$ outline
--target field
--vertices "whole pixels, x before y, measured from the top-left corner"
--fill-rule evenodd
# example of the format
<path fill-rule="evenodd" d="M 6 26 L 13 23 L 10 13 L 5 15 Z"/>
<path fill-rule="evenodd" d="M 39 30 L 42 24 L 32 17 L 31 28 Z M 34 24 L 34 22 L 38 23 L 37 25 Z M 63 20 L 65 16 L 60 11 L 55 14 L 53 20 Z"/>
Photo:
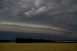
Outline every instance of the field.
<path fill-rule="evenodd" d="M 0 43 L 0 51 L 77 51 L 77 43 L 17 43 L 12 42 L 8 43 Z"/>

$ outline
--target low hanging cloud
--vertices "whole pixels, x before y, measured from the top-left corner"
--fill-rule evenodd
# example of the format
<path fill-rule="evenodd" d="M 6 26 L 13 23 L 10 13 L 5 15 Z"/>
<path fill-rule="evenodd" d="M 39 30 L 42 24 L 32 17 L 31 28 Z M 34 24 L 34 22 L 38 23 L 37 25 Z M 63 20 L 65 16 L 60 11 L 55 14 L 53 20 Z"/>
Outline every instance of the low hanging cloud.
<path fill-rule="evenodd" d="M 40 28 L 48 29 L 55 30 L 66 31 L 66 30 L 60 28 L 49 26 L 39 25 L 29 24 L 17 23 L 5 22 L 1 22 L 0 24 L 5 25 L 14 25 L 23 27 L 27 27 Z"/>
<path fill-rule="evenodd" d="M 48 34 L 61 35 L 65 34 L 65 33 L 69 31 L 59 28 L 50 26 L 39 25 L 29 24 L 18 23 L 8 22 L 0 22 L 0 25 L 2 25 L 2 27 L 0 27 L 1 29 L 0 30 L 6 31 L 4 30 L 8 31 L 17 32 L 21 32 L 28 33 L 26 32 L 31 33 L 37 33 Z M 2 30 L 2 28 L 3 28 L 3 29 Z"/>

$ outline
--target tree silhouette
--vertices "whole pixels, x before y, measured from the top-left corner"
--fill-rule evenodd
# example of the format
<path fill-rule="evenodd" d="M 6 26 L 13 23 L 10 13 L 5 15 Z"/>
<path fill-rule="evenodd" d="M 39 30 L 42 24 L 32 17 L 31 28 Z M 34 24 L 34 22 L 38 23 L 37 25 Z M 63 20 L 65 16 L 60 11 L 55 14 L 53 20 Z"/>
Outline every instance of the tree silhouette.
<path fill-rule="evenodd" d="M 0 40 L 0 42 L 10 42 L 10 40 Z"/>
<path fill-rule="evenodd" d="M 46 40 L 42 39 L 38 39 L 26 38 L 28 39 L 22 38 L 16 38 L 16 43 L 30 43 L 41 42 L 55 42 L 57 41 Z"/>

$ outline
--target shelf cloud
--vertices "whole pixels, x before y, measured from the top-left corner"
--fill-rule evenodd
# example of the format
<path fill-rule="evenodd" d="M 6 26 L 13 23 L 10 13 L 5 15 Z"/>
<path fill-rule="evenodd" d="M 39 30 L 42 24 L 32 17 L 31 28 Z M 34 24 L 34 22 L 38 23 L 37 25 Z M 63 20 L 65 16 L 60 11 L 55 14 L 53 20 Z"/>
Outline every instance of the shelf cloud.
<path fill-rule="evenodd" d="M 42 32 L 44 34 L 53 34 L 58 35 L 56 34 L 64 35 L 72 37 L 71 35 L 73 35 L 73 38 L 76 34 L 77 36 L 77 0 L 0 0 L 0 31 L 4 31 L 3 30 L 7 31 L 8 29 L 8 31 L 12 30 L 10 31 L 25 32 L 36 33 L 40 33 Z"/>

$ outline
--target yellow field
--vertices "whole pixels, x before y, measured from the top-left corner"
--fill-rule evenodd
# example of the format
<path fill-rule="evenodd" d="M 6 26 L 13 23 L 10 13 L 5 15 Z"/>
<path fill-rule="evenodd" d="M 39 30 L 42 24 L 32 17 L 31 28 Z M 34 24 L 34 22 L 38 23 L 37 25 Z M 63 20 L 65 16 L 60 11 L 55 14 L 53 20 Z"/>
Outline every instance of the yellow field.
<path fill-rule="evenodd" d="M 77 51 L 77 43 L 16 43 L 10 42 L 12 43 L 0 43 L 0 51 Z"/>

